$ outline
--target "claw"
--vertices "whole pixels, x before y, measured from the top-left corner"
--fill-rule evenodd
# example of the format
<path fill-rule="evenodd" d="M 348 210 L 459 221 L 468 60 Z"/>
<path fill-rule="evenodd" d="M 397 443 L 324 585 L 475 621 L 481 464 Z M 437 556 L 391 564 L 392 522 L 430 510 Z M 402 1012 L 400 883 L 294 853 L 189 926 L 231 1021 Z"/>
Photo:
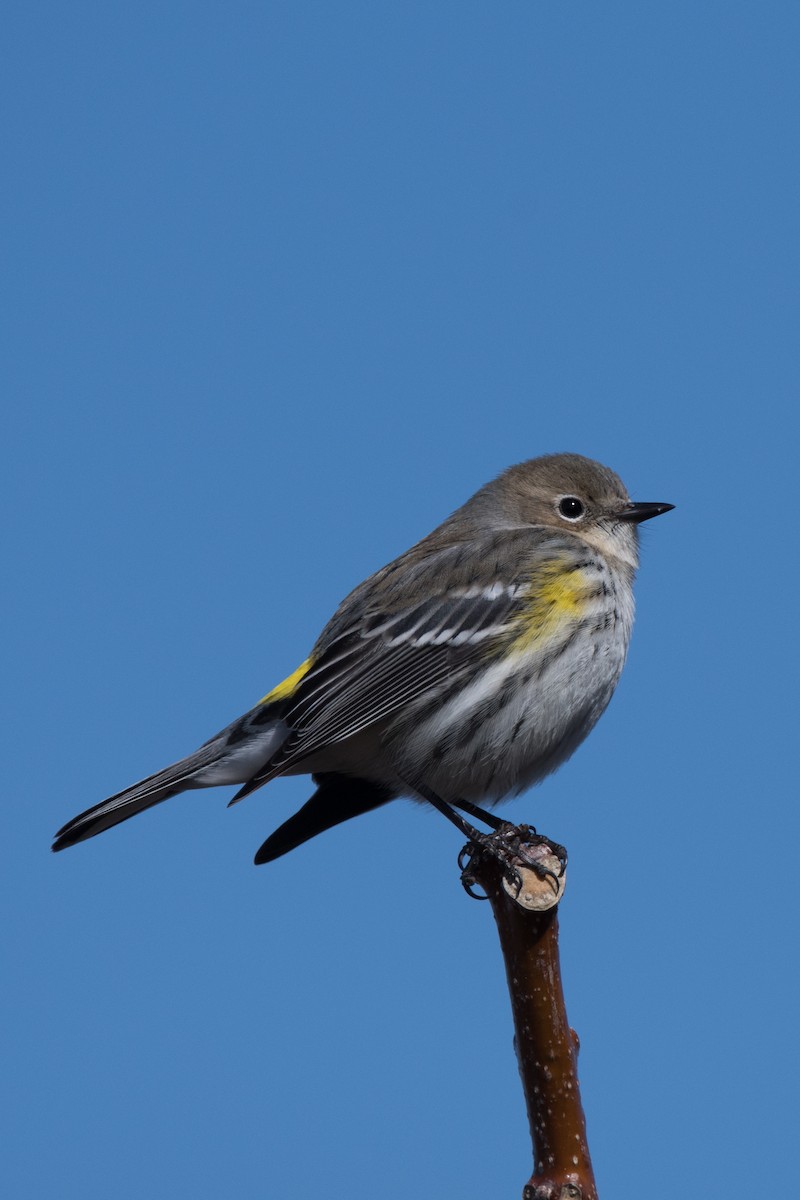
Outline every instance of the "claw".
<path fill-rule="evenodd" d="M 475 835 L 462 849 L 458 857 L 458 865 L 461 872 L 461 882 L 468 894 L 477 899 L 488 898 L 474 891 L 475 877 L 474 868 L 484 854 L 490 854 L 500 863 L 504 875 L 515 897 L 519 896 L 523 887 L 523 879 L 515 863 L 521 863 L 543 880 L 550 880 L 557 891 L 566 867 L 567 855 L 564 847 L 541 835 L 537 834 L 534 827 L 526 825 L 515 826 L 505 822 L 499 829 L 489 834 L 479 834 L 475 830 Z M 543 845 L 559 861 L 558 873 L 526 853 L 526 848 Z"/>
<path fill-rule="evenodd" d="M 557 892 L 559 882 L 560 874 L 558 875 L 547 867 L 540 864 L 536 864 L 530 863 L 530 867 L 541 880 L 551 880 Z"/>
<path fill-rule="evenodd" d="M 475 885 L 481 886 L 476 879 L 474 872 L 474 865 L 480 862 L 484 852 L 484 847 L 480 842 L 470 841 L 462 849 L 458 857 L 458 865 L 461 872 L 461 882 L 464 889 L 471 898 L 478 900 L 488 900 L 489 896 L 483 892 L 475 891 Z"/>
<path fill-rule="evenodd" d="M 461 874 L 460 878 L 462 885 L 469 896 L 477 900 L 488 900 L 488 896 L 474 890 L 474 886 L 477 882 L 471 870 L 475 857 L 481 855 L 481 847 L 471 840 L 461 850 L 458 856 L 458 864 Z"/>
<path fill-rule="evenodd" d="M 468 842 L 461 850 L 458 856 L 457 864 L 463 876 L 466 873 L 476 849 L 474 843 Z"/>
<path fill-rule="evenodd" d="M 462 886 L 468 895 L 472 898 L 480 901 L 484 901 L 489 899 L 488 895 L 480 893 L 474 890 L 474 885 L 475 881 L 469 876 L 465 874 L 462 874 L 461 879 Z"/>
<path fill-rule="evenodd" d="M 518 899 L 523 887 L 523 881 L 522 877 L 517 869 L 510 865 L 503 875 L 514 890 L 514 899 Z"/>

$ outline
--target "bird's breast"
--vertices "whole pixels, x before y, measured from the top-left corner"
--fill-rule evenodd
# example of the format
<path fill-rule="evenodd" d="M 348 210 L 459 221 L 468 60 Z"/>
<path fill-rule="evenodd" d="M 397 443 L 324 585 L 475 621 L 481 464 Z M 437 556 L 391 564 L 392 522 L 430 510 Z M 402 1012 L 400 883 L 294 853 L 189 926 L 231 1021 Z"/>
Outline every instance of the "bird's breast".
<path fill-rule="evenodd" d="M 466 798 L 486 803 L 523 789 L 557 768 L 585 737 L 609 703 L 624 663 L 633 620 L 633 600 L 630 584 L 595 557 L 584 567 L 538 572 L 509 631 L 469 682 L 429 715 L 421 713 L 414 729 L 405 728 L 402 744 L 398 744 L 402 771 L 424 764 L 425 783 L 445 799 Z"/>

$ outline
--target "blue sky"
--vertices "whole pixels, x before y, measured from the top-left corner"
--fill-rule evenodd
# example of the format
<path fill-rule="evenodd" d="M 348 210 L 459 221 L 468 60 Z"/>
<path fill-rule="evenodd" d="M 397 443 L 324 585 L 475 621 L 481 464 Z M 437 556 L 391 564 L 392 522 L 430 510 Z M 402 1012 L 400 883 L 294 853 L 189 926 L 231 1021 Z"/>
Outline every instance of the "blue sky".
<path fill-rule="evenodd" d="M 250 865 L 259 842 L 310 794 L 306 780 L 279 781 L 227 812 L 228 790 L 188 794 L 57 858 L 47 849 L 54 830 L 78 811 L 195 747 L 295 667 L 344 593 L 427 531 L 504 465 L 544 452 L 574 449 L 614 466 L 636 498 L 674 501 L 677 511 L 644 528 L 637 624 L 625 676 L 606 716 L 568 766 L 507 809 L 568 845 L 572 866 L 560 922 L 568 1011 L 582 1042 L 580 1072 L 600 1194 L 625 1197 L 646 1177 L 651 1200 L 674 1196 L 675 1172 L 724 1197 L 756 1161 L 781 1176 L 795 1128 L 797 1053 L 796 553 L 798 253 L 798 6 L 788 3 L 315 3 L 11 4 L 6 7 L 3 58 L 3 318 L 4 680 L 6 690 L 3 1050 L 7 1194 L 23 1198 L 310 1197 L 517 1196 L 530 1168 L 502 967 L 488 909 L 466 899 L 456 877 L 459 836 L 438 817 L 401 802 L 332 832 L 268 868 Z"/>

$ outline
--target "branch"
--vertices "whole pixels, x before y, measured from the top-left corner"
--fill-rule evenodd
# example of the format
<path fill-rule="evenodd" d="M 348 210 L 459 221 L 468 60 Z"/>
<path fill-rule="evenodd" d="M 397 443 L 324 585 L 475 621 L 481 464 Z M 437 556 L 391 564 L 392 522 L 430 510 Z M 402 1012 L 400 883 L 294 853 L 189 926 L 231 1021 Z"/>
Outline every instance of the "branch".
<path fill-rule="evenodd" d="M 533 1146 L 534 1172 L 523 1192 L 523 1200 L 597 1200 L 577 1075 L 578 1036 L 568 1027 L 559 962 L 557 905 L 564 891 L 564 875 L 551 874 L 542 879 L 517 856 L 513 863 L 523 880 L 517 897 L 497 858 L 480 850 L 471 842 L 465 851 L 469 860 L 465 875 L 482 887 L 491 903 L 504 956 L 515 1030 L 515 1047 L 527 1108 Z M 536 837 L 524 849 L 528 862 L 535 859 L 551 872 L 559 872 L 560 863 Z M 525 826 L 513 833 L 528 834 Z"/>

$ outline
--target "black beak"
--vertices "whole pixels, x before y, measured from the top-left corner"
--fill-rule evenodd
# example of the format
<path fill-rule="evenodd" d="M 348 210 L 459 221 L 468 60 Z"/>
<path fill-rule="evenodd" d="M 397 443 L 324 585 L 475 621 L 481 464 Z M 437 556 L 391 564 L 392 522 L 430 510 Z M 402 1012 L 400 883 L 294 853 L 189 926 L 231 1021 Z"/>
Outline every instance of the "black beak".
<path fill-rule="evenodd" d="M 631 502 L 622 512 L 618 513 L 618 519 L 637 524 L 672 510 L 676 506 L 668 503 L 644 502 Z"/>

